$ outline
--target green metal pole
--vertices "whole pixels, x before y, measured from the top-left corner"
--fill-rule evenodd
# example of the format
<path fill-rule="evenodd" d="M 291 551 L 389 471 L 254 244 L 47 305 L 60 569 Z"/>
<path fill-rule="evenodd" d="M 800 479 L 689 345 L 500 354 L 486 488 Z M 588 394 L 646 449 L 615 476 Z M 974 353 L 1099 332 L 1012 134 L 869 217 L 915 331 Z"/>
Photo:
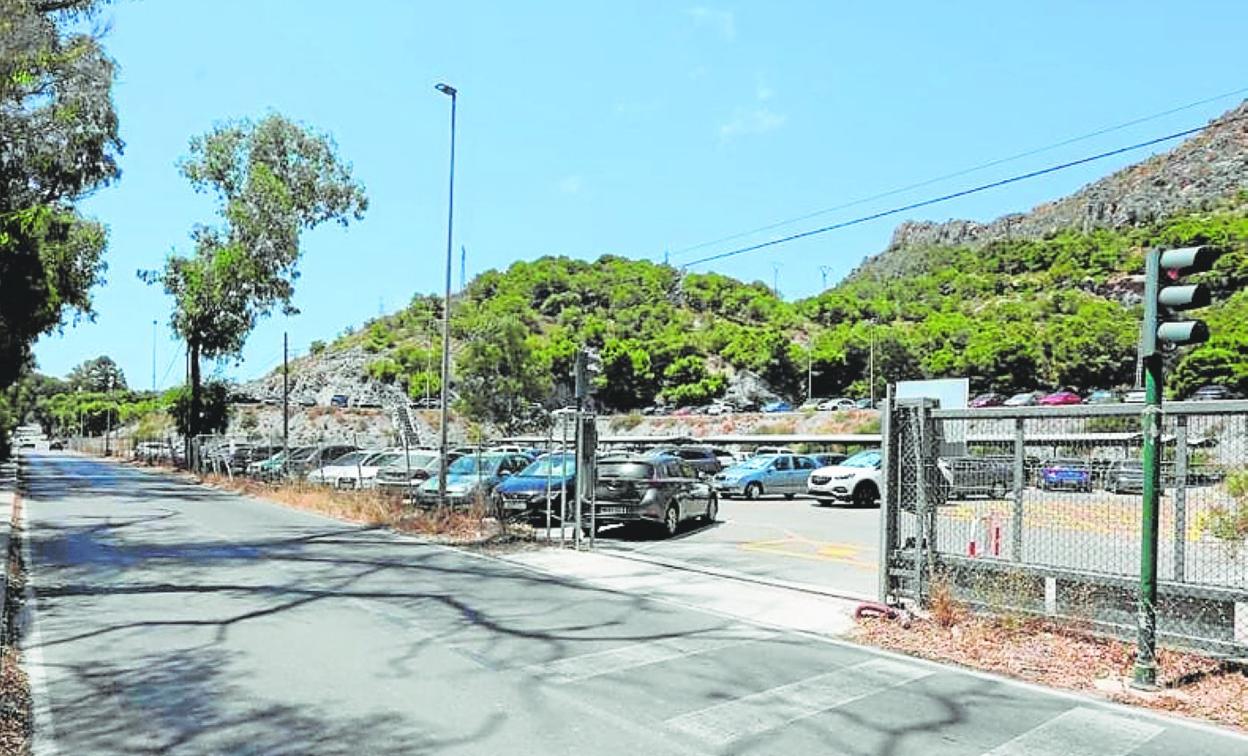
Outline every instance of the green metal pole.
<path fill-rule="evenodd" d="M 1159 537 L 1160 448 L 1163 377 L 1162 360 L 1156 344 L 1160 263 L 1158 250 L 1150 249 L 1147 254 L 1143 333 L 1143 362 L 1146 398 L 1142 418 L 1143 444 L 1143 477 L 1140 586 L 1137 616 L 1137 652 L 1133 673 L 1132 686 L 1141 689 L 1155 689 L 1157 675 L 1156 652 L 1157 553 Z"/>

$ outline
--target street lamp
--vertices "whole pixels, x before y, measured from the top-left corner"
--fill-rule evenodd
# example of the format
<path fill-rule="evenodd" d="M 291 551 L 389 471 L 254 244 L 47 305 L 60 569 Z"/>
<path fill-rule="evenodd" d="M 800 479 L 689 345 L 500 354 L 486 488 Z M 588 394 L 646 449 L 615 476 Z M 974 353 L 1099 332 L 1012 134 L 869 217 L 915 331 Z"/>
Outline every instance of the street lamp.
<path fill-rule="evenodd" d="M 451 98 L 450 129 L 450 155 L 445 285 L 442 339 L 440 427 L 440 454 L 438 500 L 440 507 L 446 505 L 446 492 L 448 469 L 448 394 L 450 363 L 450 324 L 452 261 L 452 243 L 454 191 L 455 129 L 457 90 L 446 83 L 437 83 L 435 89 Z"/>

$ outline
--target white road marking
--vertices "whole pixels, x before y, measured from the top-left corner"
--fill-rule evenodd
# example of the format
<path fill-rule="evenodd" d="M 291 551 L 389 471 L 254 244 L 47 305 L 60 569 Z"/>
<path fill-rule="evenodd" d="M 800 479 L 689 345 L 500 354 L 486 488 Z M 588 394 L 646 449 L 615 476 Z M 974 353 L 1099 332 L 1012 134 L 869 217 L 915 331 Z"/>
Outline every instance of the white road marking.
<path fill-rule="evenodd" d="M 1068 711 L 989 751 L 983 756 L 1125 756 L 1164 730 L 1162 726 L 1096 709 L 1080 707 Z"/>
<path fill-rule="evenodd" d="M 563 658 L 553 662 L 531 665 L 527 670 L 540 676 L 556 678 L 559 683 L 569 683 L 687 657 L 726 649 L 771 637 L 770 633 L 752 628 L 739 628 L 709 639 L 697 635 L 659 640 Z"/>
<path fill-rule="evenodd" d="M 771 730 L 933 674 L 933 670 L 885 659 L 876 659 L 797 682 L 746 696 L 667 720 L 668 726 L 717 745 Z"/>

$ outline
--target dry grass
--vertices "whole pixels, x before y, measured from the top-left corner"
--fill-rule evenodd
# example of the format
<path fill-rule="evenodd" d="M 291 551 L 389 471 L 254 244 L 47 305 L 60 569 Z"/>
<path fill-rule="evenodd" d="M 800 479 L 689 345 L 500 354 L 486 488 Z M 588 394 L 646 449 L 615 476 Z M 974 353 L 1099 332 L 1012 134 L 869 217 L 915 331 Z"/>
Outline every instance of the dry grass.
<path fill-rule="evenodd" d="M 482 545 L 502 541 L 528 540 L 532 538 L 532 529 L 499 522 L 482 502 L 468 508 L 422 509 L 404 504 L 401 498 L 370 490 L 363 491 L 343 490 L 297 482 L 273 484 L 246 479 L 209 474 L 201 479 L 207 484 L 299 509 L 358 524 L 385 527 L 401 532 L 420 535 L 445 543 Z"/>
<path fill-rule="evenodd" d="M 1057 688 L 1097 693 L 1097 681 L 1121 680 L 1130 675 L 1134 659 L 1133 645 L 1124 642 L 1092 635 L 1036 617 L 1021 621 L 968 614 L 945 626 L 934 610 L 932 619 L 916 619 L 906 628 L 899 622 L 867 617 L 859 620 L 853 635 L 856 641 L 925 658 L 998 673 Z M 1217 660 L 1196 654 L 1163 649 L 1159 653 L 1161 693 L 1144 697 L 1120 694 L 1108 696 L 1122 702 L 1177 713 L 1248 731 L 1248 675 Z"/>
<path fill-rule="evenodd" d="M 23 504 L 20 496 L 15 496 L 12 511 L 13 537 L 10 543 L 11 553 L 0 555 L 5 561 L 4 568 L 8 574 L 7 606 L 1 607 L 5 625 L 2 629 L 6 644 L 0 657 L 0 754 L 18 754 L 27 752 L 32 725 L 29 681 L 21 666 L 20 650 L 17 644 L 17 616 L 21 608 L 26 576 L 18 548 L 22 534 L 17 526 Z"/>

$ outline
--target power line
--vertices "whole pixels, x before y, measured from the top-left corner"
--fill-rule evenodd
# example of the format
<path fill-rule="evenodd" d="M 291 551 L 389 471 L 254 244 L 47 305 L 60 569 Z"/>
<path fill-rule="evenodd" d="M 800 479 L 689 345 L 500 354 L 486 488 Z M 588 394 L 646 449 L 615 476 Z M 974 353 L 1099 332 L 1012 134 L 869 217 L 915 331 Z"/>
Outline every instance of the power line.
<path fill-rule="evenodd" d="M 665 254 L 665 260 L 710 246 L 752 235 L 823 215 L 928 186 L 1066 146 L 1154 120 L 1232 96 L 1248 92 L 1248 87 L 1238 89 L 1117 124 L 1047 145 L 993 160 L 953 172 L 802 215 L 693 245 Z"/>
<path fill-rule="evenodd" d="M 1206 129 L 1206 125 L 1166 135 L 1124 147 L 969 188 L 830 225 L 705 257 L 683 264 L 685 268 L 730 257 L 851 226 L 985 191 L 991 189 L 1044 175 L 1197 133 Z M 1244 120 L 1248 115 L 1219 121 L 1223 124 Z"/>

